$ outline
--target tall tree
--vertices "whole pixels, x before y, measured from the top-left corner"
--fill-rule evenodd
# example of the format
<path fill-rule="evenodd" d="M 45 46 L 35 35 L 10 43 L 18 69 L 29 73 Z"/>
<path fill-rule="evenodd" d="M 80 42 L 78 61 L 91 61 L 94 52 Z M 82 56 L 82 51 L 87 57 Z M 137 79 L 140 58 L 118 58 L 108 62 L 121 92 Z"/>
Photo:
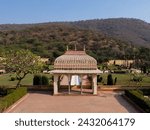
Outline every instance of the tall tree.
<path fill-rule="evenodd" d="M 27 74 L 34 73 L 40 71 L 42 67 L 42 65 L 38 56 L 37 56 L 28 50 L 21 50 L 23 49 L 15 51 L 14 50 L 10 50 L 6 52 L 4 56 L 5 57 L 4 64 L 5 62 L 5 67 L 8 73 L 9 72 L 15 72 L 17 80 L 18 80 L 16 87 L 19 87 L 22 80 L 23 79 L 24 79 Z"/>

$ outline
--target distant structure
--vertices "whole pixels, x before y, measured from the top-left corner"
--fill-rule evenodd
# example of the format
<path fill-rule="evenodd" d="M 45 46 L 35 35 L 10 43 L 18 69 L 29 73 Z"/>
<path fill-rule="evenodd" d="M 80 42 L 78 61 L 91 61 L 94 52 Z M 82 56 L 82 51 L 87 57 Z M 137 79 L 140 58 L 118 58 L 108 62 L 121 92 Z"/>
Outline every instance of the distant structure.
<path fill-rule="evenodd" d="M 130 67 L 130 65 L 134 63 L 134 60 L 110 60 L 106 63 L 109 65 L 117 65 L 121 66 Z"/>
<path fill-rule="evenodd" d="M 75 51 L 69 50 L 67 46 L 67 51 L 62 55 L 57 58 L 56 59 L 54 63 L 54 70 L 51 71 L 51 72 L 54 76 L 54 95 L 58 94 L 58 90 L 60 83 L 60 79 L 62 75 L 66 75 L 68 79 L 68 94 L 72 93 L 71 92 L 71 85 L 76 84 L 80 86 L 80 90 L 82 95 L 82 88 L 83 90 L 82 84 L 83 76 L 86 75 L 91 75 L 92 79 L 92 91 L 95 96 L 97 93 L 97 74 L 101 73 L 100 72 L 97 67 L 97 61 L 92 57 L 86 54 L 85 50 L 85 46 L 84 49 L 84 51 L 77 51 L 75 46 Z"/>

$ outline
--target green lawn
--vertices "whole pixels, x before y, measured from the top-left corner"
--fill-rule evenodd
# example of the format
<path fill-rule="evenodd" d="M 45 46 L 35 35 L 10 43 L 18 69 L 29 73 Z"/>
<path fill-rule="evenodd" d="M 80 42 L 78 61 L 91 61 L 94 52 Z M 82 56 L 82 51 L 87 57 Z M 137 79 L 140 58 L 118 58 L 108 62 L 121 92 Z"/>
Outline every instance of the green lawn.
<path fill-rule="evenodd" d="M 130 78 L 131 80 L 132 76 L 131 74 L 112 74 L 113 79 L 115 79 L 115 77 L 117 77 L 117 81 L 116 85 L 121 85 L 125 86 L 136 85 L 136 83 L 131 81 Z M 150 87 L 150 77 L 146 76 L 143 75 L 143 82 L 142 80 L 141 85 L 149 85 Z M 109 74 L 101 74 L 101 76 L 103 79 L 103 83 L 106 84 L 107 84 L 107 75 Z M 100 84 L 102 84 L 101 82 Z"/>
<path fill-rule="evenodd" d="M 17 84 L 17 80 L 13 81 L 10 81 L 11 76 L 14 77 L 16 76 L 13 74 L 2 74 L 4 75 L 0 75 L 0 86 L 5 85 L 13 85 L 13 86 Z M 21 82 L 22 85 L 32 85 L 33 83 L 33 74 L 28 74 Z M 43 74 L 46 75 L 48 77 L 52 76 L 49 74 Z"/>
<path fill-rule="evenodd" d="M 117 81 L 116 85 L 121 85 L 125 86 L 136 85 L 136 83 L 131 81 L 130 82 L 131 76 L 131 74 L 112 74 L 113 79 L 115 79 L 115 77 L 117 77 Z M 0 75 L 0 86 L 5 85 L 15 85 L 17 84 L 17 80 L 14 81 L 10 81 L 10 77 L 15 75 L 11 74 L 3 74 L 5 75 Z M 22 80 L 21 84 L 24 85 L 32 85 L 33 79 L 33 74 L 29 74 Z M 143 81 L 142 80 L 141 85 L 149 85 L 150 87 L 150 77 L 146 76 L 144 76 Z M 106 84 L 107 84 L 107 75 L 109 74 L 101 74 L 101 76 L 103 79 L 103 83 Z M 51 75 L 49 74 L 43 74 L 47 76 L 47 77 L 51 77 Z M 101 82 L 100 84 L 102 84 Z"/>

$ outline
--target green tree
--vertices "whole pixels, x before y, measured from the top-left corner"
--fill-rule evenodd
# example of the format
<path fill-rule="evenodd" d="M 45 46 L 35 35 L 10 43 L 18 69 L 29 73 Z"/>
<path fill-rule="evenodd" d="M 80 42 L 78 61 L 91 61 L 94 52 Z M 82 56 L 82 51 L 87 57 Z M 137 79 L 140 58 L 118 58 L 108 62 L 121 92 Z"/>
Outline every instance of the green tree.
<path fill-rule="evenodd" d="M 39 59 L 40 58 L 28 50 L 26 50 L 20 49 L 22 50 L 13 51 L 15 50 L 10 50 L 6 52 L 4 56 L 5 57 L 4 64 L 5 62 L 5 67 L 7 72 L 15 72 L 16 76 L 16 78 L 18 81 L 16 87 L 19 87 L 22 80 L 23 79 L 24 79 L 27 74 L 31 73 L 35 73 L 41 70 L 42 66 L 42 64 Z"/>

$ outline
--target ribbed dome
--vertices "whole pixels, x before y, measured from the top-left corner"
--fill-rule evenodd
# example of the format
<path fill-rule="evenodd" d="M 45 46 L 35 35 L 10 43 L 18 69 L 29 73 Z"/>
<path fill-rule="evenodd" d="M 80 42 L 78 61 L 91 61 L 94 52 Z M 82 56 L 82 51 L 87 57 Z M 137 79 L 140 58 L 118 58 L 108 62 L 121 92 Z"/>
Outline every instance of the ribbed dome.
<path fill-rule="evenodd" d="M 56 59 L 54 63 L 54 69 L 57 70 L 97 70 L 97 61 L 92 57 L 86 54 L 85 51 L 66 51 L 66 53 L 65 54 L 60 56 L 57 58 Z"/>

